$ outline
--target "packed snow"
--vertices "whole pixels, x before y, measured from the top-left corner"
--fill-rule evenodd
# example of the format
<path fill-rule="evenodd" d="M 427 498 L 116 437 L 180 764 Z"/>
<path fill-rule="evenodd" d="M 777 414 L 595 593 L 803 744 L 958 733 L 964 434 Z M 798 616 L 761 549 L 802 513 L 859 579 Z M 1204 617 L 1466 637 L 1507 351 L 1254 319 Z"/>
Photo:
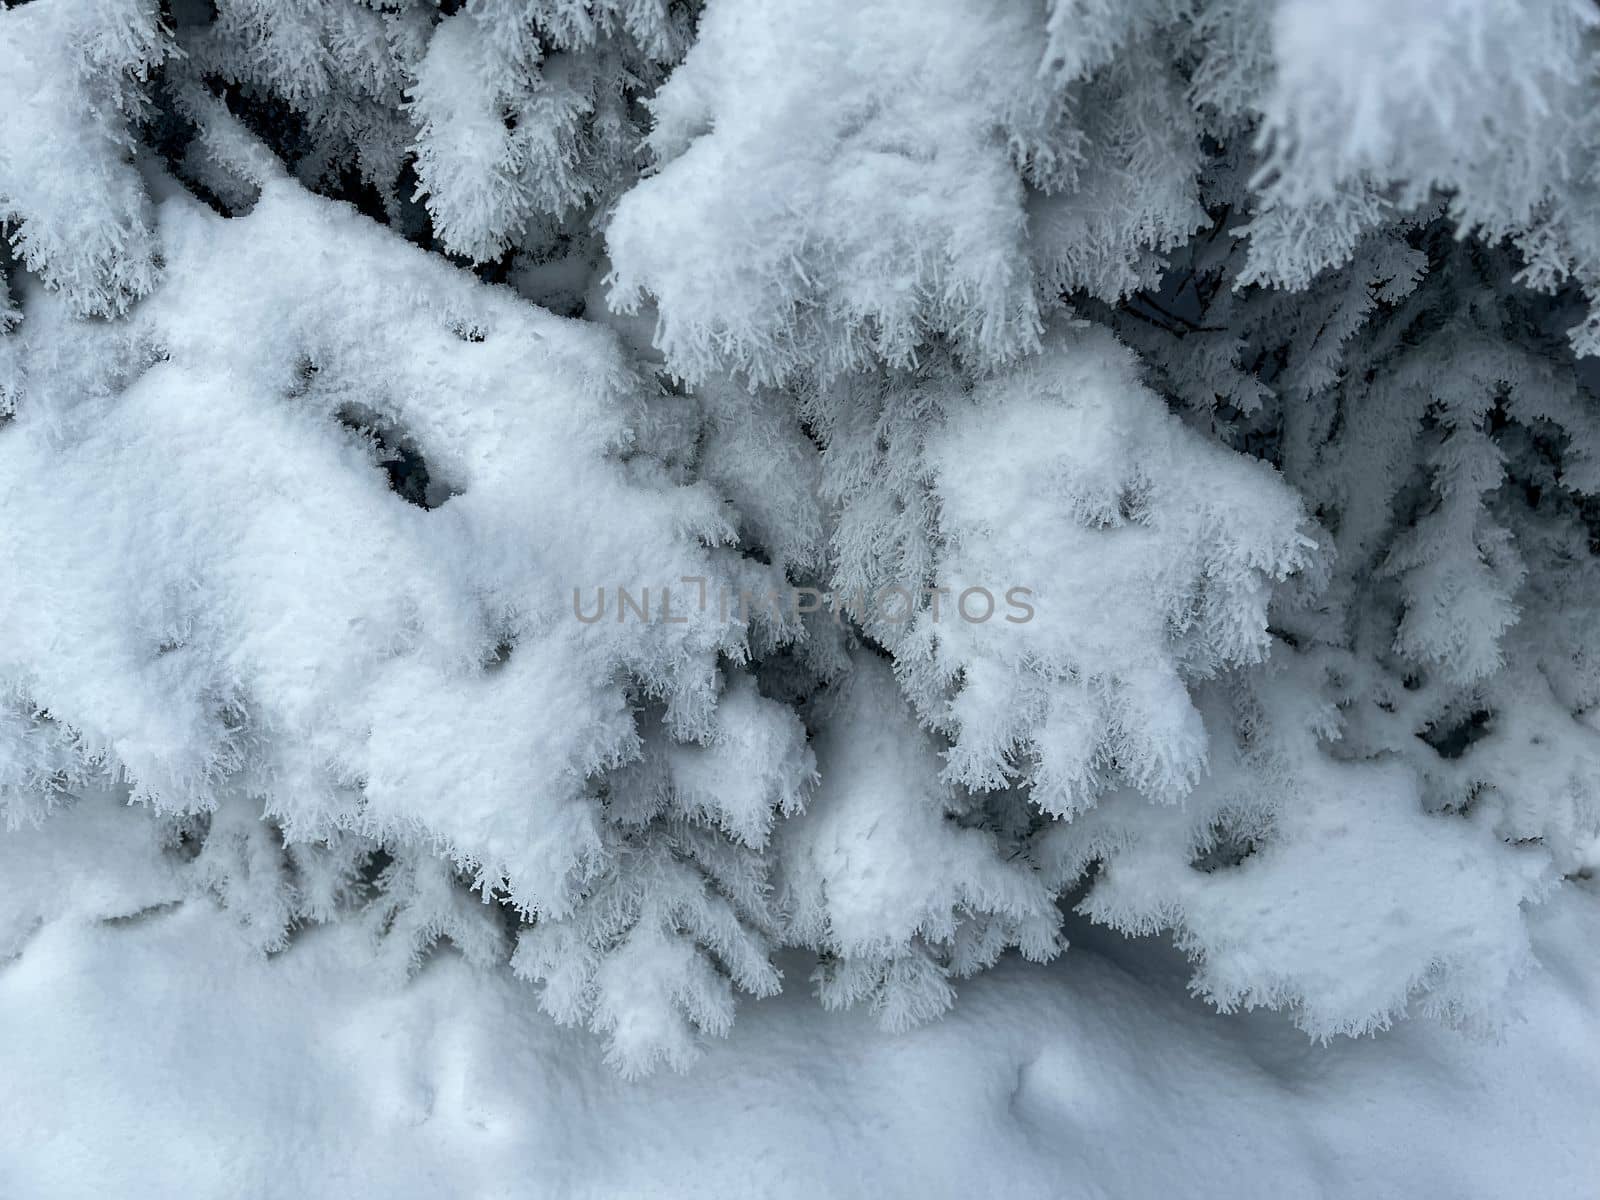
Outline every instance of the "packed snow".
<path fill-rule="evenodd" d="M 0 1096 L 0 1191 L 27 1200 L 380 1196 L 525 1200 L 634 1197 L 1014 1197 L 1044 1200 L 1157 1200 L 1161 1197 L 1496 1200 L 1591 1195 L 1600 1179 L 1600 1042 L 1593 1036 L 1600 972 L 1592 943 L 1600 896 L 1586 886 L 1539 910 L 1532 932 L 1540 969 L 1516 987 L 1517 1018 L 1500 1038 L 1483 1040 L 1415 1021 L 1375 1036 L 1317 1046 L 1275 1013 L 1222 1017 L 1185 993 L 1185 965 L 1155 940 L 1094 939 L 1045 968 L 1010 959 L 962 987 L 960 1002 L 943 1020 L 889 1035 L 863 1012 L 824 1012 L 798 988 L 746 1006 L 728 1040 L 716 1042 L 690 1074 L 620 1080 L 590 1037 L 557 1027 L 531 1006 L 525 985 L 444 952 L 399 989 L 371 965 L 360 932 L 346 926 L 312 930 L 282 954 L 262 960 L 210 904 L 172 903 L 173 883 L 136 867 L 149 828 L 137 812 L 110 805 L 81 815 L 82 849 L 52 858 L 49 839 L 31 833 L 5 852 L 5 870 L 52 871 L 64 895 L 0 970 Z M 806 962 L 789 959 L 784 971 L 803 978 Z M 91 886 L 94 902 L 64 898 Z"/>

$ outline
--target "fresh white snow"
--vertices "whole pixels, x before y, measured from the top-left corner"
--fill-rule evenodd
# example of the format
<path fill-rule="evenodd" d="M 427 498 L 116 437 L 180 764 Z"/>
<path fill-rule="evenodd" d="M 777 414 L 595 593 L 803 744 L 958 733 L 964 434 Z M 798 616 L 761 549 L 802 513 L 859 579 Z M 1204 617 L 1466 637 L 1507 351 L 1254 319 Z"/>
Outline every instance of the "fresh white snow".
<path fill-rule="evenodd" d="M 226 915 L 204 901 L 153 908 L 124 921 L 91 921 L 81 904 L 43 921 L 0 974 L 0 1195 L 30 1200 L 374 1197 L 482 1200 L 810 1197 L 1223 1198 L 1433 1198 L 1583 1197 L 1600 1191 L 1600 957 L 1592 952 L 1600 898 L 1592 883 L 1565 889 L 1531 916 L 1539 969 L 1516 985 L 1517 1018 L 1498 1040 L 1476 1039 L 1427 1021 L 1408 1021 L 1381 1035 L 1316 1044 L 1274 1012 L 1220 1016 L 1185 992 L 1186 965 L 1155 939 L 1128 941 L 1073 924 L 1074 950 L 1046 967 L 1010 960 L 962 985 L 960 1002 L 943 1018 L 901 1035 L 885 1034 L 864 1010 L 828 1013 L 804 992 L 805 960 L 784 960 L 791 986 L 778 997 L 744 1004 L 730 1037 L 714 1040 L 693 1070 L 626 1082 L 604 1064 L 598 1040 L 554 1024 L 504 969 L 489 976 L 443 950 L 406 986 L 393 987 L 350 922 L 309 931 L 271 959 L 248 948 Z M 164 894 L 123 840 L 141 838 L 148 822 L 135 810 L 103 811 L 93 855 L 80 835 L 72 884 L 98 876 L 102 903 L 137 907 Z"/>

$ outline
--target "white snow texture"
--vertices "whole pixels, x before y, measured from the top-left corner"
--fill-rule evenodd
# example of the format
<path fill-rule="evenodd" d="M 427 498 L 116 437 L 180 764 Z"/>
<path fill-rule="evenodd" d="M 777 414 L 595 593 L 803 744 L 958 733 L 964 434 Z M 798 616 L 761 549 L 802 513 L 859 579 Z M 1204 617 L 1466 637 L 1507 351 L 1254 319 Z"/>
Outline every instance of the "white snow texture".
<path fill-rule="evenodd" d="M 1600 6 L 1582 0 L 7 0 L 0 8 L 0 806 L 0 1200 L 90 1196 L 1600 1196 L 1600 388 Z"/>

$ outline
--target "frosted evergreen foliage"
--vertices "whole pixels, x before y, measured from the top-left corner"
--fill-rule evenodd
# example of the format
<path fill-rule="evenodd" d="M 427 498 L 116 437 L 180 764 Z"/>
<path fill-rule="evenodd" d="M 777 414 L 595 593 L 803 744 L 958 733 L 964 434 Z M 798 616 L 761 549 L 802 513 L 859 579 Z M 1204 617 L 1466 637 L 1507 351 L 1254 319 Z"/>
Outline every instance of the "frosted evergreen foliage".
<path fill-rule="evenodd" d="M 1310 547 L 1298 501 L 1266 467 L 1211 444 L 1184 427 L 1139 381 L 1134 359 L 1102 329 L 1052 330 L 1036 359 L 966 390 L 911 379 L 880 394 L 886 411 L 906 404 L 910 414 L 881 413 L 876 437 L 849 436 L 853 449 L 879 447 L 888 463 L 854 457 L 825 454 L 825 472 L 841 502 L 838 592 L 875 595 L 911 577 L 919 595 L 909 621 L 897 601 L 865 614 L 869 630 L 893 647 L 903 680 L 929 722 L 952 738 L 945 773 L 951 781 L 982 790 L 1025 781 L 1042 809 L 1064 815 L 1087 804 L 1113 776 L 1125 779 L 1156 800 L 1180 799 L 1204 770 L 1206 742 L 1185 686 L 1225 665 L 1259 661 L 1267 651 L 1267 606 L 1273 585 L 1301 566 Z M 856 537 L 884 528 L 875 514 L 898 509 L 925 518 L 891 554 Z M 836 390 L 832 400 L 851 411 L 839 422 L 871 420 L 871 397 Z M 908 488 L 926 491 L 908 501 L 891 493 Z M 917 467 L 905 470 L 892 460 L 910 455 Z M 1000 603 L 1015 588 L 1026 604 Z"/>
<path fill-rule="evenodd" d="M 108 921 L 182 904 L 220 904 L 253 952 L 291 955 L 308 927 L 349 922 L 398 988 L 437 951 L 525 979 L 529 1004 L 592 1033 L 623 1075 L 687 1066 L 748 999 L 799 986 L 898 1030 L 946 1011 L 966 978 L 1007 954 L 1070 961 L 1061 906 L 1128 933 L 1169 935 L 1193 963 L 1195 991 L 1221 1008 L 1284 1007 L 1314 1038 L 1368 1032 L 1415 1013 L 1493 1030 L 1517 975 L 1537 969 L 1524 914 L 1600 864 L 1600 419 L 1592 355 L 1600 354 L 1600 16 L 1579 0 L 1454 0 L 1430 7 L 1292 0 L 327 0 L 36 0 L 0 10 L 0 836 L 0 955 L 53 915 Z"/>
<path fill-rule="evenodd" d="M 0 220 L 10 227 L 10 243 L 22 263 L 65 298 L 76 315 L 116 315 L 153 287 L 157 273 L 149 200 L 130 158 L 135 145 L 130 128 L 148 102 L 141 86 L 170 48 L 162 35 L 155 0 L 67 0 L 18 8 L 0 16 L 0 113 Z M 0 333 L 8 320 L 0 314 Z"/>
<path fill-rule="evenodd" d="M 858 651 L 848 677 L 821 699 L 823 726 L 816 743 L 823 784 L 804 815 L 784 825 L 778 853 L 792 938 L 823 955 L 814 977 L 823 1002 L 833 1008 L 866 1001 L 887 1029 L 900 1030 L 943 1012 L 955 995 L 949 979 L 988 966 L 1010 945 L 1036 961 L 1052 957 L 1058 949 L 1058 916 L 1051 891 L 1029 861 L 1004 854 L 994 834 L 958 821 L 970 802 L 942 779 L 935 741 L 920 729 L 884 663 Z"/>

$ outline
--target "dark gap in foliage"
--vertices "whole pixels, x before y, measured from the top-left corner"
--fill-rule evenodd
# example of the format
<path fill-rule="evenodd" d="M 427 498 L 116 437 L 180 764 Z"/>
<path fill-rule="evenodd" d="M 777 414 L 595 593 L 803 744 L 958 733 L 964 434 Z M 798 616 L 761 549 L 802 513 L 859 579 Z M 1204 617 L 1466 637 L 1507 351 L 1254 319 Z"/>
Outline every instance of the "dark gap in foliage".
<path fill-rule="evenodd" d="M 1101 855 L 1090 859 L 1076 879 L 1059 894 L 1056 906 L 1064 913 L 1073 913 L 1086 902 L 1095 885 L 1105 872 L 1105 859 Z"/>
<path fill-rule="evenodd" d="M 1600 495 L 1585 495 L 1578 498 L 1578 508 L 1579 516 L 1588 534 L 1588 550 L 1591 555 L 1600 555 Z"/>
<path fill-rule="evenodd" d="M 143 125 L 144 142 L 154 151 L 170 175 L 184 186 L 187 191 L 221 216 L 231 218 L 244 214 L 186 170 L 186 161 L 198 134 L 195 124 L 174 109 L 164 84 L 164 65 L 154 73 L 151 93 L 154 102 Z"/>
<path fill-rule="evenodd" d="M 414 243 L 437 250 L 424 206 L 410 198 L 416 189 L 416 177 L 409 160 L 395 182 L 400 201 L 392 209 L 377 186 L 363 174 L 356 163 L 341 162 L 336 172 L 302 172 L 301 168 L 318 146 L 308 118 L 281 98 L 250 85 L 208 75 L 205 81 L 208 88 L 223 100 L 231 114 L 264 143 L 306 187 L 326 197 L 350 204 L 370 220 L 396 229 Z"/>
<path fill-rule="evenodd" d="M 215 22 L 219 15 L 215 0 L 161 0 L 160 8 L 163 24 L 172 29 L 202 28 Z"/>
<path fill-rule="evenodd" d="M 510 285 L 512 278 L 516 255 L 515 249 L 508 249 L 497 258 L 481 262 L 473 262 L 463 256 L 454 254 L 448 255 L 455 264 L 470 271 L 485 283 Z"/>
<path fill-rule="evenodd" d="M 390 487 L 401 499 L 429 511 L 438 508 L 456 493 L 446 482 L 435 478 L 416 441 L 403 430 L 361 405 L 342 406 L 337 415 L 341 424 L 370 441 L 374 446 L 379 464 L 387 475 Z"/>
<path fill-rule="evenodd" d="M 1248 858 L 1257 853 L 1263 843 L 1258 831 L 1231 828 L 1214 822 L 1209 834 L 1207 844 L 1194 855 L 1189 864 L 1195 870 L 1209 874 L 1222 870 L 1237 868 Z"/>
<path fill-rule="evenodd" d="M 181 907 L 184 902 L 180 900 L 174 900 L 151 905 L 131 913 L 101 918 L 101 924 L 117 927 L 135 926 L 145 924 L 157 917 L 174 911 Z"/>
<path fill-rule="evenodd" d="M 431 225 L 425 221 L 425 211 L 419 203 L 402 201 L 398 211 L 392 211 L 378 187 L 353 163 L 340 163 L 336 173 L 304 171 L 300 169 L 313 148 L 313 136 L 308 121 L 288 104 L 268 94 L 230 83 L 220 89 L 229 109 L 279 157 L 304 186 L 322 196 L 347 203 L 378 224 L 397 228 L 410 240 L 434 250 Z M 403 171 L 396 183 L 405 182 Z"/>
<path fill-rule="evenodd" d="M 207 86 L 225 102 L 229 111 L 260 139 L 291 169 L 315 149 L 317 144 L 306 118 L 285 101 L 274 95 L 246 85 L 212 76 L 206 79 Z"/>
<path fill-rule="evenodd" d="M 1470 747 L 1489 733 L 1493 714 L 1489 710 L 1477 709 L 1461 720 L 1447 724 L 1431 726 L 1418 735 L 1444 759 L 1453 760 L 1461 758 Z"/>
<path fill-rule="evenodd" d="M 875 639 L 861 631 L 852 624 L 852 629 L 861 648 L 871 653 L 882 661 L 892 665 L 895 661 L 893 654 L 882 644 Z"/>
<path fill-rule="evenodd" d="M 375 888 L 383 874 L 393 863 L 393 857 L 385 847 L 380 846 L 373 850 L 362 865 L 360 871 L 360 880 L 363 891 L 369 891 Z"/>
<path fill-rule="evenodd" d="M 1216 406 L 1216 419 L 1220 425 L 1231 431 L 1225 442 L 1235 450 L 1278 468 L 1282 466 L 1283 423 L 1281 409 L 1265 408 L 1254 416 L 1257 423 L 1251 424 L 1252 418 L 1231 404 L 1223 401 Z M 1264 423 L 1259 423 L 1269 412 L 1271 417 Z"/>
<path fill-rule="evenodd" d="M 504 669 L 514 651 L 514 642 L 502 638 L 497 644 L 488 660 L 484 663 L 483 670 L 487 673 L 493 673 Z"/>
<path fill-rule="evenodd" d="M 422 201 L 416 198 L 420 183 L 416 173 L 414 156 L 407 156 L 395 181 L 396 200 L 388 222 L 390 227 L 414 244 L 428 251 L 441 254 L 445 251 L 435 236 L 431 215 Z"/>
<path fill-rule="evenodd" d="M 169 845 L 169 851 L 185 862 L 192 862 L 199 854 L 202 848 L 209 823 L 209 817 L 191 815 L 181 819 L 177 826 L 174 839 Z"/>
<path fill-rule="evenodd" d="M 341 166 L 338 175 L 317 190 L 328 197 L 350 203 L 363 215 L 382 225 L 389 225 L 390 213 L 381 194 L 375 185 L 361 173 L 355 165 L 346 164 Z"/>
<path fill-rule="evenodd" d="M 518 937 L 523 930 L 534 924 L 534 918 L 524 914 L 506 896 L 496 896 L 493 900 L 509 944 L 514 946 Z"/>

